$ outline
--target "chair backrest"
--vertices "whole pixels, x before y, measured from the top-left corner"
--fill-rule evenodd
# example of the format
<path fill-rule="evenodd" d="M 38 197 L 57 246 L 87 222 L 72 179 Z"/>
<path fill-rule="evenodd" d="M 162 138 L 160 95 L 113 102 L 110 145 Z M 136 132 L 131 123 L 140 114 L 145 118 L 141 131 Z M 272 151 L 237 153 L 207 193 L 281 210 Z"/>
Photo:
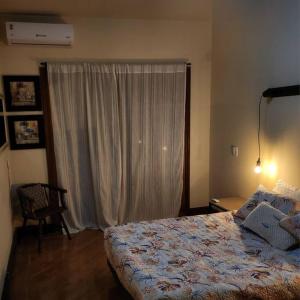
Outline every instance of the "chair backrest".
<path fill-rule="evenodd" d="M 41 184 L 37 183 L 38 184 L 29 184 L 23 185 L 18 188 L 18 193 L 21 204 L 22 211 L 23 215 L 29 215 L 33 213 L 37 210 L 43 208 L 48 207 L 49 205 L 49 201 L 47 193 L 45 189 Z"/>

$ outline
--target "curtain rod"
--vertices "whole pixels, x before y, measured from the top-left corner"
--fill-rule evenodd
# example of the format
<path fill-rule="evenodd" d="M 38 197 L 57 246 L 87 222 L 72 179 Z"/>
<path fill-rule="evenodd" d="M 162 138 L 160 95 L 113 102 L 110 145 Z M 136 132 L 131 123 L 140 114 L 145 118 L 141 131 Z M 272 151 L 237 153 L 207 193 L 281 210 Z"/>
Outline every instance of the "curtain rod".
<path fill-rule="evenodd" d="M 86 63 L 100 63 L 107 64 L 111 63 L 128 64 L 136 64 L 140 63 L 145 64 L 156 64 L 158 63 L 163 64 L 180 63 L 184 63 L 188 66 L 191 66 L 191 63 L 186 60 L 182 59 L 174 60 L 160 60 L 162 59 L 156 60 L 127 60 L 123 59 L 125 60 L 87 60 L 67 61 L 69 60 L 63 61 L 59 60 L 55 61 L 56 60 L 48 61 L 42 61 L 41 60 L 40 65 L 47 65 L 47 63 L 71 63 L 75 64 Z"/>

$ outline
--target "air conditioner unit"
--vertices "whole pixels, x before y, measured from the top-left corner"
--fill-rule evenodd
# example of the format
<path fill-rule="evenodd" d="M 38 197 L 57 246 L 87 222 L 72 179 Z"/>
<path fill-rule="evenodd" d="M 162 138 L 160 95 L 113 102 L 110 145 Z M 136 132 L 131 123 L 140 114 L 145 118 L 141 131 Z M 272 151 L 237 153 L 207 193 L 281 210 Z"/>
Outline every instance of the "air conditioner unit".
<path fill-rule="evenodd" d="M 73 29 L 73 25 L 69 24 L 61 24 L 39 23 L 13 22 L 6 22 L 6 26 L 7 40 L 9 45 L 23 44 L 36 45 L 50 45 L 67 46 L 71 46 L 73 42 L 74 36 Z"/>

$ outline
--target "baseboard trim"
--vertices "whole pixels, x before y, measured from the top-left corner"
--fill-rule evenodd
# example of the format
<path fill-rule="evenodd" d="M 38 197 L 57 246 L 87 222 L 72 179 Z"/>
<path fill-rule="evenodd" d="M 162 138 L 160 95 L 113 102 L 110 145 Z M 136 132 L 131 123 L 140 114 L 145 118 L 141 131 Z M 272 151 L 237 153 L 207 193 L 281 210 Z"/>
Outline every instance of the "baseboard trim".
<path fill-rule="evenodd" d="M 10 294 L 9 290 L 10 288 L 10 284 L 11 278 L 13 274 L 13 269 L 14 267 L 16 250 L 18 239 L 19 232 L 19 228 L 15 228 L 13 233 L 13 237 L 12 242 L 10 253 L 7 267 L 6 272 L 3 289 L 2 293 L 1 300 L 9 300 L 10 298 Z"/>

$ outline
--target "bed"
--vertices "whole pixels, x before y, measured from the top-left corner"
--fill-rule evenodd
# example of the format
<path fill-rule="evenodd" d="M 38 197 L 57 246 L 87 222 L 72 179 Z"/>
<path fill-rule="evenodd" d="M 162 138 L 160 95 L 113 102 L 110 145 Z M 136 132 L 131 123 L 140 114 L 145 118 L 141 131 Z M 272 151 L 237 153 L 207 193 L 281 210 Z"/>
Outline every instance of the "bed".
<path fill-rule="evenodd" d="M 157 220 L 149 222 L 132 223 L 125 225 L 112 227 L 105 229 L 105 247 L 108 259 L 122 284 L 128 291 L 134 299 L 256 299 L 280 299 L 284 300 L 293 299 L 300 299 L 300 249 L 285 251 L 278 250 L 256 235 L 240 226 L 242 220 L 234 216 L 232 212 L 224 212 L 215 214 Z"/>

